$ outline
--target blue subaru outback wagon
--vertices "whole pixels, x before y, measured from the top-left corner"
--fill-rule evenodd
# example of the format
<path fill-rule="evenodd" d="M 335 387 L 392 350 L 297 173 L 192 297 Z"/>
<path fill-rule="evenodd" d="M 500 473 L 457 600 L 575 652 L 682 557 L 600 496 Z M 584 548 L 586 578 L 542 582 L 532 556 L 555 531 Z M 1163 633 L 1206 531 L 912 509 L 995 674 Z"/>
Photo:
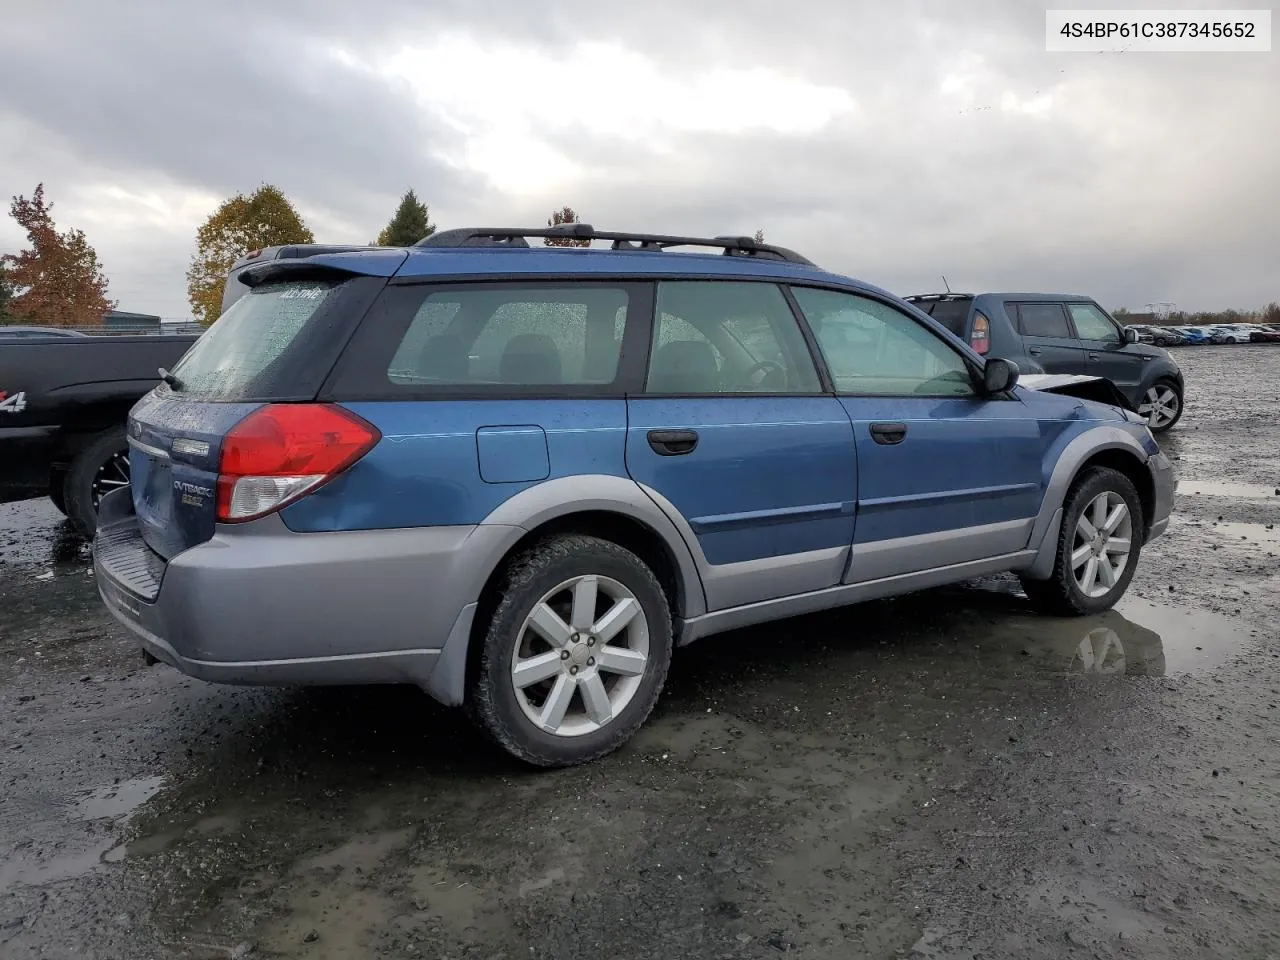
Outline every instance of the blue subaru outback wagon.
<path fill-rule="evenodd" d="M 643 724 L 661 692 L 674 646 L 737 627 L 1005 571 L 1017 572 L 1032 603 L 1053 614 L 1083 614 L 1109 608 L 1127 589 L 1143 544 L 1166 529 L 1173 491 L 1172 469 L 1140 417 L 1115 405 L 1019 387 L 1015 364 L 980 355 L 928 315 L 887 292 L 820 269 L 796 253 L 743 238 L 692 238 L 606 233 L 579 224 L 564 228 L 447 230 L 409 249 L 370 249 L 272 260 L 238 272 L 247 289 L 128 417 L 132 487 L 104 498 L 93 556 L 102 599 L 153 657 L 204 680 L 237 684 L 414 683 L 445 704 L 465 705 L 493 740 L 524 761 L 549 767 L 589 761 L 619 747 Z M 610 249 L 529 245 L 530 236 L 613 242 Z"/>

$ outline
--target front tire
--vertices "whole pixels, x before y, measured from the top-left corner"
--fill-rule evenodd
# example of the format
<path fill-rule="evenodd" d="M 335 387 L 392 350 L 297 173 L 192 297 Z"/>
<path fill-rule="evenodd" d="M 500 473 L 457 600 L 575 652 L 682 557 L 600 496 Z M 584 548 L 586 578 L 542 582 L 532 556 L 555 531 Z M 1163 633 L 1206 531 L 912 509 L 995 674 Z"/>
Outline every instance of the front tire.
<path fill-rule="evenodd" d="M 1022 586 L 1032 604 L 1043 613 L 1060 616 L 1082 616 L 1110 609 L 1123 595 L 1133 576 L 1145 537 L 1145 523 L 1140 500 L 1133 484 L 1124 474 L 1109 468 L 1092 466 L 1078 478 L 1066 497 L 1053 574 L 1044 581 L 1022 578 Z"/>
<path fill-rule="evenodd" d="M 1183 411 L 1183 392 L 1176 382 L 1167 378 L 1157 380 L 1146 390 L 1136 412 L 1147 417 L 1147 424 L 1152 433 L 1163 433 L 1172 428 L 1181 418 Z"/>
<path fill-rule="evenodd" d="M 86 537 L 92 538 L 96 530 L 98 503 L 108 492 L 129 485 L 128 443 L 123 427 L 113 427 L 99 433 L 77 452 L 66 472 L 63 489 L 63 499 L 67 514 Z"/>
<path fill-rule="evenodd" d="M 634 735 L 648 717 L 664 685 L 672 650 L 672 622 L 667 600 L 653 572 L 633 553 L 614 543 L 587 535 L 562 535 L 545 540 L 515 559 L 506 570 L 498 592 L 500 599 L 488 622 L 469 706 L 482 729 L 510 754 L 531 765 L 560 768 L 590 761 L 614 751 Z"/>

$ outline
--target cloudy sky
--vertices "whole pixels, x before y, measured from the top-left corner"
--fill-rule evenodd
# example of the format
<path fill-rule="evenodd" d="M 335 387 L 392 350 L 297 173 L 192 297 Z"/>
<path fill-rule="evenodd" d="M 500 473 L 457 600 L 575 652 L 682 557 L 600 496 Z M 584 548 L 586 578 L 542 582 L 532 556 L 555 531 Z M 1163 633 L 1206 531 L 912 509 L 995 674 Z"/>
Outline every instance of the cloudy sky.
<path fill-rule="evenodd" d="M 1280 298 L 1280 54 L 1046 54 L 1043 4 L 1005 0 L 876 3 L 859 0 L 646 0 L 642 3 L 607 0 L 310 0 L 305 4 L 155 0 L 9 0 L 0 37 L 0 194 L 28 194 L 43 180 L 60 226 L 80 226 L 100 253 L 121 309 L 189 317 L 184 278 L 197 226 L 223 198 L 267 181 L 284 189 L 322 242 L 369 242 L 411 185 L 441 226 L 539 222 L 566 203 L 600 228 L 747 234 L 757 229 L 828 267 L 906 294 L 936 290 L 944 273 L 954 289 L 1050 289 L 1091 292 L 1109 307 L 1170 300 L 1185 308 L 1253 307 Z M 7 217 L 0 221 L 0 250 L 17 251 L 24 239 Z"/>

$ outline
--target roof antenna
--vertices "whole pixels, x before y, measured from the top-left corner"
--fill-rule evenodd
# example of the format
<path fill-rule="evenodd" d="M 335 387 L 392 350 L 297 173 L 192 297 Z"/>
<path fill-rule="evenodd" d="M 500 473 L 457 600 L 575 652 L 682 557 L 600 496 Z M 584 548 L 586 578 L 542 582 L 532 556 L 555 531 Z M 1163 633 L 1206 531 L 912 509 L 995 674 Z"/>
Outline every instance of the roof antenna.
<path fill-rule="evenodd" d="M 944 274 L 942 277 L 947 294 L 951 294 L 951 290 Z"/>

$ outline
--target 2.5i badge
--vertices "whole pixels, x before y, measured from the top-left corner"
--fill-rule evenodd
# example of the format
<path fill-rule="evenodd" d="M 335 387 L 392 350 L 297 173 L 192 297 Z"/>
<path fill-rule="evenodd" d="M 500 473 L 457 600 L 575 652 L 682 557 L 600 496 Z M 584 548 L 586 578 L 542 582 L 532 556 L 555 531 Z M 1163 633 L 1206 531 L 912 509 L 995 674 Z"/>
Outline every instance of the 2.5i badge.
<path fill-rule="evenodd" d="M 10 396 L 4 391 L 0 391 L 0 413 L 17 414 L 23 412 L 26 408 L 25 392 L 21 391 Z"/>

